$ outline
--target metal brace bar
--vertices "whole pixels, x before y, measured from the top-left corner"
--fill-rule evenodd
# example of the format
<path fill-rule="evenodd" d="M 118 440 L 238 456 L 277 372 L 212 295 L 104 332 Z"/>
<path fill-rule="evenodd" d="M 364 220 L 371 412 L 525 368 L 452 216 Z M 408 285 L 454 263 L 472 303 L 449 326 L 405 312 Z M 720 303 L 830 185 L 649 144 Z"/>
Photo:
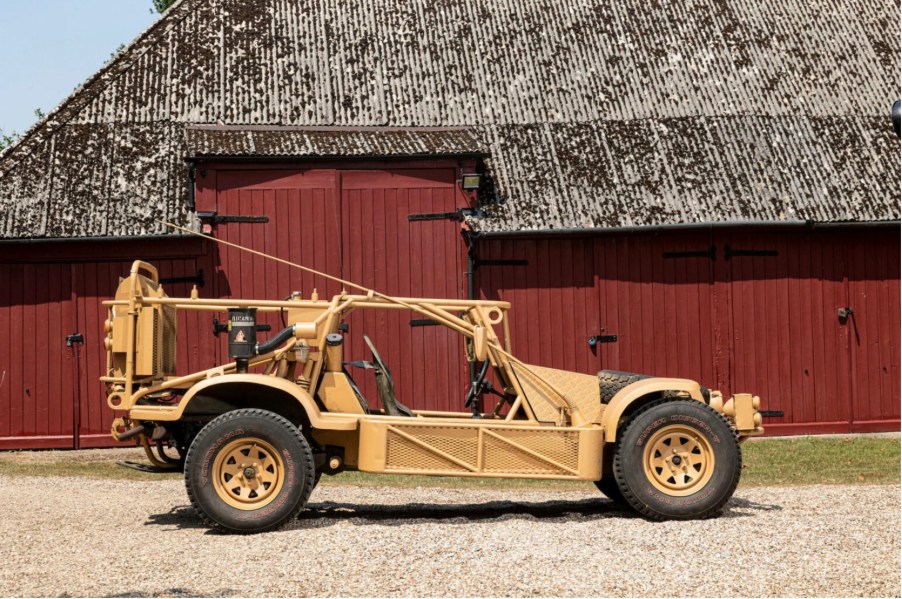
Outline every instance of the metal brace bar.
<path fill-rule="evenodd" d="M 699 257 L 706 257 L 713 261 L 716 261 L 716 246 L 712 244 L 708 250 L 685 251 L 681 252 L 663 252 L 663 258 L 668 259 L 682 258 Z"/>
<path fill-rule="evenodd" d="M 454 212 L 436 213 L 408 214 L 408 221 L 420 221 L 443 220 L 450 220 L 463 221 L 463 215 L 459 210 Z"/>
<path fill-rule="evenodd" d="M 198 269 L 195 276 L 162 278 L 158 281 L 163 284 L 193 283 L 200 288 L 205 286 L 205 274 L 203 269 Z"/>
<path fill-rule="evenodd" d="M 438 326 L 440 324 L 434 320 L 430 319 L 410 319 L 410 327 L 434 326 Z"/>

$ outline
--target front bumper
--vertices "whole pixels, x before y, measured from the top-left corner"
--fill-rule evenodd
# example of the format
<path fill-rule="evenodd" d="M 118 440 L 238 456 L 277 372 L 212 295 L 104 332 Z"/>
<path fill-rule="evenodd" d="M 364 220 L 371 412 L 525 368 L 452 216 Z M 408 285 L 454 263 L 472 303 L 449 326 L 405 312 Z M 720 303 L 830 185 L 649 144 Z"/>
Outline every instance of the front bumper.
<path fill-rule="evenodd" d="M 764 429 L 762 425 L 762 416 L 759 411 L 760 405 L 760 398 L 747 393 L 734 394 L 730 399 L 725 402 L 720 391 L 711 391 L 710 405 L 728 419 L 734 427 L 741 439 L 752 436 L 764 435 Z"/>

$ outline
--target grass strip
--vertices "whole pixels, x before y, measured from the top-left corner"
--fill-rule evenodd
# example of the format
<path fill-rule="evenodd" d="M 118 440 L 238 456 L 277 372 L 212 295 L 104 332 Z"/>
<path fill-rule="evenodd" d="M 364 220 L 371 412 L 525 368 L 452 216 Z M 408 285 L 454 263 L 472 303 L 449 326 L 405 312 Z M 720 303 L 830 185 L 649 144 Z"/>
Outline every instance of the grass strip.
<path fill-rule="evenodd" d="M 900 480 L 900 438 L 840 437 L 800 437 L 789 439 L 766 439 L 750 441 L 742 445 L 744 463 L 740 487 L 813 485 L 898 484 Z M 92 460 L 89 452 L 79 452 L 78 460 L 66 458 L 72 453 L 58 452 L 0 452 L 0 474 L 11 477 L 34 476 L 57 476 L 123 480 L 178 480 L 183 476 L 178 473 L 146 473 L 120 466 L 107 452 Z M 502 489 L 516 488 L 567 491 L 592 489 L 592 483 L 581 482 L 520 479 L 500 479 L 383 475 L 355 472 L 345 472 L 336 476 L 324 476 L 320 484 L 331 485 L 385 486 L 404 488 L 418 487 Z M 125 459 L 133 459 L 133 454 L 129 454 Z"/>

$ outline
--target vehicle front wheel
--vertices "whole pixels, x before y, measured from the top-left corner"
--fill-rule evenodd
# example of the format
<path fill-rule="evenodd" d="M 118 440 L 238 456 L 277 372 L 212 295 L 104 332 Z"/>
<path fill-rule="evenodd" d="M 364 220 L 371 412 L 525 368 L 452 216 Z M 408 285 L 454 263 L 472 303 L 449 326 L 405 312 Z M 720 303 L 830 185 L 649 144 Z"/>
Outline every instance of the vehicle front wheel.
<path fill-rule="evenodd" d="M 625 503 L 625 500 L 614 477 L 607 476 L 595 482 L 595 485 L 601 493 L 611 500 L 619 504 Z"/>
<path fill-rule="evenodd" d="M 742 459 L 737 435 L 723 416 L 702 402 L 689 399 L 661 399 L 639 410 L 625 426 L 617 442 L 614 457 L 614 475 L 625 500 L 639 513 L 652 520 L 683 520 L 708 518 L 719 514 L 736 489 L 740 476 Z"/>
<path fill-rule="evenodd" d="M 298 428 L 277 414 L 259 409 L 242 409 L 225 413 L 207 424 L 193 441 L 185 461 L 185 480 L 189 499 L 201 517 L 208 525 L 225 532 L 244 534 L 257 533 L 275 529 L 292 519 L 305 505 L 315 483 L 313 455 L 309 445 Z"/>

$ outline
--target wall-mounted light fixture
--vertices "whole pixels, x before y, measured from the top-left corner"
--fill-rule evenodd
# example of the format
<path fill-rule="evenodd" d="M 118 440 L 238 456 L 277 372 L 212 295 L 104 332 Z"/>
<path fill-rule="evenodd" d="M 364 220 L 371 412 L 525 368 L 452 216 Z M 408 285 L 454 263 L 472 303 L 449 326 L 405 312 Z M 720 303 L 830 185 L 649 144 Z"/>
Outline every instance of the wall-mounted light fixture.
<path fill-rule="evenodd" d="M 475 191 L 479 189 L 481 182 L 481 175 L 476 173 L 466 173 L 461 175 L 461 186 L 463 190 L 468 191 Z"/>

